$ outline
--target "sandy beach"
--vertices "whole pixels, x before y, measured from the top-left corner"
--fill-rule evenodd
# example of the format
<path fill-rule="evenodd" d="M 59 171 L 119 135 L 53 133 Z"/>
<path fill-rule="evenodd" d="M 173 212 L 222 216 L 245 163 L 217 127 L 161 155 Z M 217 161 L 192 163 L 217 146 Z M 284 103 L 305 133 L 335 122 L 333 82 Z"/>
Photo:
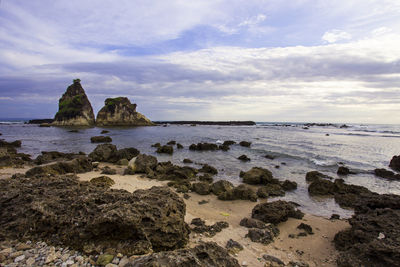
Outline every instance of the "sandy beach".
<path fill-rule="evenodd" d="M 257 203 L 261 203 L 260 200 L 256 203 L 244 200 L 224 201 L 218 200 L 216 196 L 212 195 L 203 196 L 195 193 L 189 193 L 190 198 L 184 200 L 186 205 L 186 213 L 185 220 L 189 225 L 193 218 L 200 218 L 206 221 L 207 225 L 220 221 L 225 221 L 229 223 L 229 228 L 225 229 L 218 233 L 213 237 L 207 237 L 195 233 L 191 233 L 189 246 L 194 246 L 201 241 L 213 241 L 225 248 L 228 239 L 232 239 L 240 243 L 245 249 L 234 255 L 241 264 L 245 266 L 265 266 L 266 262 L 261 257 L 266 254 L 279 258 L 287 264 L 292 261 L 306 263 L 310 266 L 336 266 L 336 258 L 338 254 L 332 241 L 336 233 L 350 227 L 346 220 L 332 220 L 308 214 L 301 220 L 290 218 L 289 220 L 278 225 L 280 233 L 274 242 L 268 245 L 253 242 L 248 238 L 244 237 L 247 233 L 248 229 L 239 225 L 240 220 L 246 217 L 251 217 L 251 211 Z M 132 192 L 138 189 L 148 189 L 154 186 L 165 186 L 168 181 L 160 181 L 146 178 L 144 175 L 122 175 L 123 171 L 126 167 L 109 164 L 100 163 L 99 169 L 108 166 L 117 170 L 117 175 L 107 175 L 116 182 L 111 188 L 118 189 L 122 189 Z M 313 229 L 315 234 L 302 237 L 290 238 L 288 234 L 293 234 L 297 235 L 301 231 L 296 228 L 302 222 L 309 224 Z M 99 171 L 92 171 L 78 175 L 83 182 L 102 175 Z M 200 206 L 199 202 L 205 200 L 209 202 Z M 268 200 L 262 200 L 263 203 Z"/>

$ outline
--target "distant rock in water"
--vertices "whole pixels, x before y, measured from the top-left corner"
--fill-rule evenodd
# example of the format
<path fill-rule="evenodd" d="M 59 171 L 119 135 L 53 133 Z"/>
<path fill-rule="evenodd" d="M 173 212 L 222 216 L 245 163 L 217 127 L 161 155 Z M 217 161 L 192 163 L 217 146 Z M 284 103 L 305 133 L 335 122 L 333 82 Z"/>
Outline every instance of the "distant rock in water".
<path fill-rule="evenodd" d="M 116 98 L 107 98 L 105 101 L 105 106 L 98 112 L 96 122 L 97 126 L 151 126 L 155 124 L 152 122 L 142 114 L 136 111 L 136 104 L 131 104 L 128 98 L 124 97 L 118 97 Z"/>
<path fill-rule="evenodd" d="M 92 107 L 85 92 L 80 83 L 80 79 L 75 79 L 72 85 L 69 86 L 66 91 L 62 96 L 59 101 L 59 110 L 56 114 L 54 120 L 53 125 L 60 126 L 91 126 L 95 124 L 95 119 Z"/>

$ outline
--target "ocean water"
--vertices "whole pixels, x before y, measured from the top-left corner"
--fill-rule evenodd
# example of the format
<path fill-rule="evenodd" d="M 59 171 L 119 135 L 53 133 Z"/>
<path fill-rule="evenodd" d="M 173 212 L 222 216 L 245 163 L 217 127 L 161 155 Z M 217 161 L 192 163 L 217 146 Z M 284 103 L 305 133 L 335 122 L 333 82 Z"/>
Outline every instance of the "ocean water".
<path fill-rule="evenodd" d="M 308 171 L 317 170 L 338 179 L 336 172 L 339 165 L 343 164 L 359 174 L 342 177 L 345 182 L 364 186 L 375 192 L 400 194 L 400 182 L 387 180 L 373 176 L 372 171 L 376 168 L 387 168 L 392 156 L 400 154 L 400 125 L 368 125 L 352 124 L 347 128 L 341 128 L 337 125 L 323 126 L 311 126 L 305 129 L 304 124 L 296 123 L 258 123 L 254 126 L 206 126 L 170 125 L 166 127 L 106 128 L 96 128 L 79 129 L 78 133 L 69 132 L 70 128 L 42 128 L 35 125 L 24 124 L 19 120 L 0 122 L 0 137 L 8 141 L 22 140 L 22 148 L 18 151 L 30 154 L 35 158 L 41 151 L 82 152 L 89 153 L 97 146 L 89 142 L 91 136 L 100 135 L 101 130 L 106 129 L 111 132 L 105 135 L 111 136 L 115 145 L 119 148 L 132 147 L 139 149 L 142 153 L 154 155 L 161 161 L 170 161 L 181 166 L 183 158 L 190 158 L 196 163 L 207 163 L 216 167 L 220 173 L 214 179 L 226 179 L 236 184 L 241 182 L 239 175 L 241 170 L 246 171 L 255 166 L 266 168 L 272 171 L 273 176 L 281 180 L 290 180 L 298 182 L 298 189 L 281 198 L 299 203 L 303 211 L 317 215 L 329 217 L 334 212 L 346 217 L 352 216 L 352 210 L 341 209 L 332 198 L 316 198 L 308 196 L 307 185 L 305 175 Z M 224 140 L 247 141 L 253 142 L 250 148 L 233 145 L 228 152 L 218 151 L 200 152 L 188 150 L 189 144 L 201 142 L 217 143 Z M 151 145 L 158 142 L 164 144 L 171 140 L 175 140 L 183 145 L 185 149 L 175 150 L 173 155 L 162 155 L 155 153 L 155 149 Z M 245 153 L 252 161 L 242 162 L 236 158 Z M 273 160 L 264 158 L 266 154 L 276 156 Z M 197 164 L 190 164 L 195 167 L 201 167 Z"/>

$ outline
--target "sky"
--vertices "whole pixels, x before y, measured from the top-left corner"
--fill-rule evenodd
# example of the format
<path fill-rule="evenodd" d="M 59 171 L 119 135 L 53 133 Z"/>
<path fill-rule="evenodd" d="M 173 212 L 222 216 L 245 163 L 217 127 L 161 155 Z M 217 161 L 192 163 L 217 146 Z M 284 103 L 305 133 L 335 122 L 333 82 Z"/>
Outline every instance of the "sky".
<path fill-rule="evenodd" d="M 103 105 L 106 97 L 126 96 L 138 105 L 137 110 L 153 120 L 248 120 L 259 121 L 377 123 L 400 123 L 400 0 L 202 0 L 196 1 L 174 0 L 165 1 L 145 0 L 57 0 L 0 0 L 0 118 L 52 118 L 58 109 L 58 100 L 74 79 L 79 78 L 96 113 Z"/>

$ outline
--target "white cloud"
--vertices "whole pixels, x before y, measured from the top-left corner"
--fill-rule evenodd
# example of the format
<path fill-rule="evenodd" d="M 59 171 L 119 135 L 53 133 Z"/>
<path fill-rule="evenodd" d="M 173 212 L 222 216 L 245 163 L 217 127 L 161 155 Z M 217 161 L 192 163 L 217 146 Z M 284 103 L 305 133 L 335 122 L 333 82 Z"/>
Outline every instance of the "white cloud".
<path fill-rule="evenodd" d="M 334 29 L 324 33 L 323 37 L 322 35 L 322 40 L 329 43 L 335 43 L 339 41 L 348 40 L 349 40 L 353 37 L 350 34 L 344 31 Z"/>

